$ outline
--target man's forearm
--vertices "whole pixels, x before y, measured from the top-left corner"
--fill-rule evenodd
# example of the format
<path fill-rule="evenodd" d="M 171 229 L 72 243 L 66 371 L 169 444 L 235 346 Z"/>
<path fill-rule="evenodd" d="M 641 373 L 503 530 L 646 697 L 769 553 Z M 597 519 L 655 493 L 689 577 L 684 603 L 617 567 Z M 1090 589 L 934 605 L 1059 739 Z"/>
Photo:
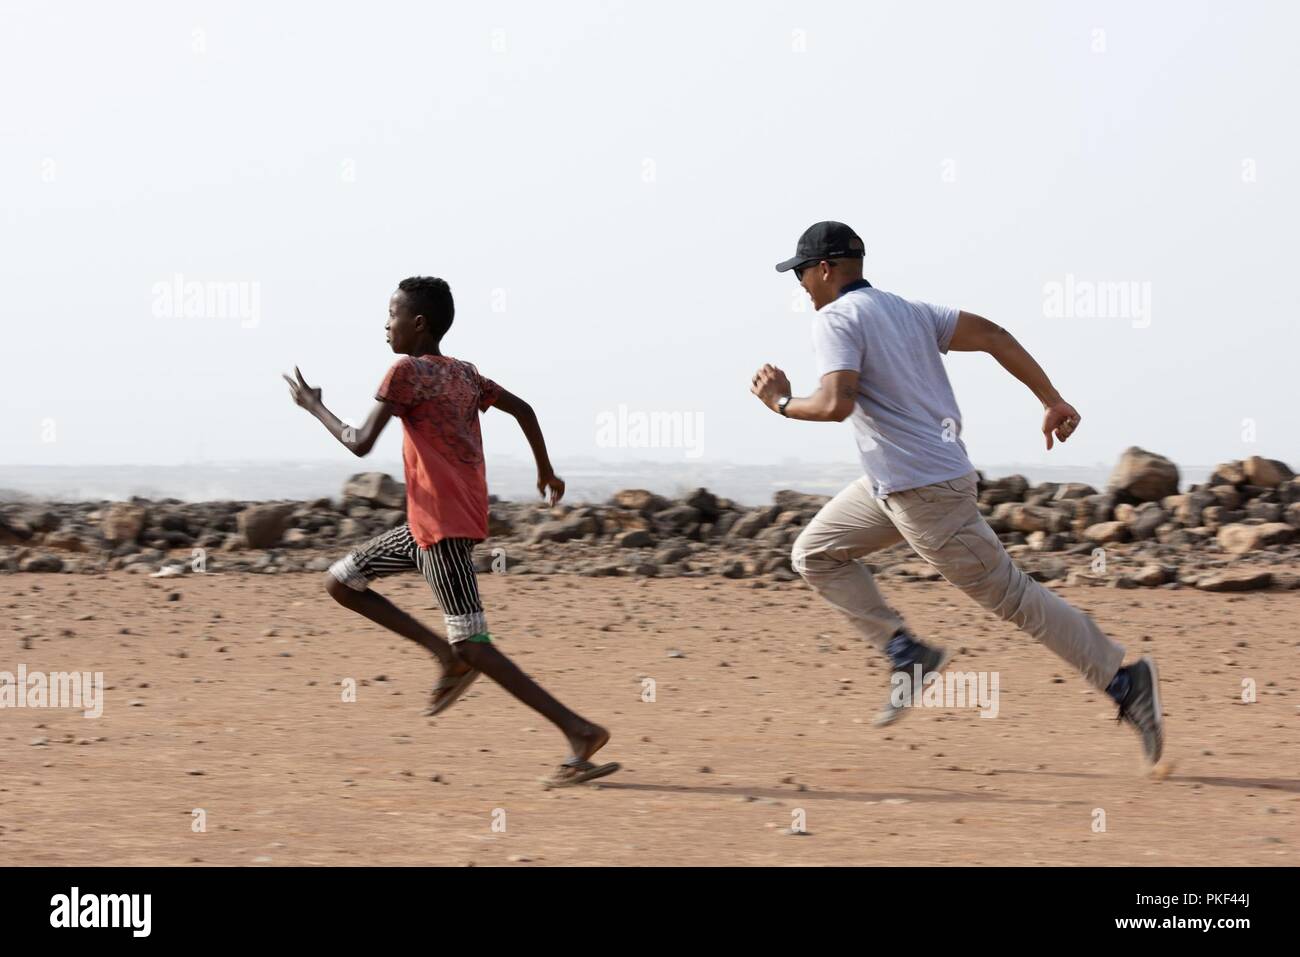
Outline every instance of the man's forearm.
<path fill-rule="evenodd" d="M 1044 371 L 1034 359 L 1009 332 L 1003 329 L 988 352 L 1011 374 L 1029 388 L 1045 407 L 1061 401 L 1061 397 Z"/>
<path fill-rule="evenodd" d="M 828 403 L 824 395 L 819 391 L 810 396 L 792 398 L 786 407 L 785 412 L 786 417 L 797 420 L 822 422 L 841 421 L 833 405 Z"/>

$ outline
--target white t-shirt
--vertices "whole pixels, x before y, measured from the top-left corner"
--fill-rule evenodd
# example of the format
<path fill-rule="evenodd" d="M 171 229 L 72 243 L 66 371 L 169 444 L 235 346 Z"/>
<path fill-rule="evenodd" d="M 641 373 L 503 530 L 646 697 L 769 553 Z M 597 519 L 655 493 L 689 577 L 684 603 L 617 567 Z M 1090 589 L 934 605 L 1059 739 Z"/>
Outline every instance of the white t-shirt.
<path fill-rule="evenodd" d="M 956 309 L 910 301 L 870 286 L 863 280 L 820 309 L 812 321 L 812 335 L 819 377 L 840 370 L 857 370 L 860 376 L 856 406 L 851 418 L 862 464 L 877 497 L 963 476 L 974 470 L 960 437 L 961 415 L 940 354 L 946 353 L 960 313 Z"/>

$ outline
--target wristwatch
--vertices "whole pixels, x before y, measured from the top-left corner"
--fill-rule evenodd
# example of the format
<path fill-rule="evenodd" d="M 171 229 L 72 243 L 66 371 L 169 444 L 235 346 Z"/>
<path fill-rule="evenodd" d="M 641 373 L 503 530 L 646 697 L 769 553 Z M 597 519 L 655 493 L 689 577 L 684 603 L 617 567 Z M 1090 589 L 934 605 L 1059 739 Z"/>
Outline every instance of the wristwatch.
<path fill-rule="evenodd" d="M 787 406 L 792 400 L 792 396 L 786 396 L 778 400 L 777 409 L 781 415 L 786 416 L 787 414 Z"/>

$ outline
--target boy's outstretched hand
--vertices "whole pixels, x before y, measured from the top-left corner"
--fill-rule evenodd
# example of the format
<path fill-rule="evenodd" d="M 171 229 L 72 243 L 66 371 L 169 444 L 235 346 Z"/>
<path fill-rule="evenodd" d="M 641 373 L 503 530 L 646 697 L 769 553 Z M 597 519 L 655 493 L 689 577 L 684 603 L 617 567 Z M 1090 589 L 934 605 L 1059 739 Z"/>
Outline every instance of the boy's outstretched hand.
<path fill-rule="evenodd" d="M 295 366 L 294 370 L 296 381 L 287 375 L 281 375 L 289 385 L 293 401 L 301 407 L 310 411 L 319 407 L 322 400 L 322 391 L 319 387 L 313 388 L 306 383 L 299 369 Z"/>
<path fill-rule="evenodd" d="M 539 475 L 537 486 L 539 492 L 548 502 L 551 507 L 555 506 L 563 497 L 565 490 L 565 482 L 553 473 Z"/>

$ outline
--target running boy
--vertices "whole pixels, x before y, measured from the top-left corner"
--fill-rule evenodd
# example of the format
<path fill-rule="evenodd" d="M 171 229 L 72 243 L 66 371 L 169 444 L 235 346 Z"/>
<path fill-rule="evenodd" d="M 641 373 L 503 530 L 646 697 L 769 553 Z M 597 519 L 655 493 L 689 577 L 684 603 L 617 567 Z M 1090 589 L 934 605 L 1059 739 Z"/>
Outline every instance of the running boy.
<path fill-rule="evenodd" d="M 553 471 L 536 416 L 528 403 L 480 375 L 473 364 L 441 354 L 440 345 L 454 318 L 454 303 L 448 283 L 436 277 L 414 277 L 403 280 L 390 300 L 386 334 L 393 352 L 402 356 L 390 369 L 375 394 L 378 402 L 361 428 L 346 426 L 321 403 L 321 389 L 309 387 L 295 366 L 295 379 L 285 375 L 295 402 L 313 414 L 335 438 L 358 457 L 368 454 L 391 417 L 398 416 L 405 426 L 403 450 L 408 524 L 393 529 L 356 548 L 328 570 L 325 589 L 340 604 L 428 649 L 439 660 L 443 672 L 434 686 L 427 714 L 436 715 L 450 707 L 483 672 L 516 697 L 554 723 L 566 738 L 573 753 L 546 782 L 553 786 L 576 784 L 613 773 L 619 764 L 596 765 L 589 759 L 609 741 L 609 732 L 571 711 L 533 681 L 491 643 L 471 557 L 473 547 L 487 537 L 488 496 L 478 414 L 493 406 L 516 418 L 529 442 L 538 467 L 538 491 L 554 506 L 563 496 L 565 484 Z M 376 577 L 418 569 L 433 590 L 446 618 L 446 640 L 368 587 Z"/>

